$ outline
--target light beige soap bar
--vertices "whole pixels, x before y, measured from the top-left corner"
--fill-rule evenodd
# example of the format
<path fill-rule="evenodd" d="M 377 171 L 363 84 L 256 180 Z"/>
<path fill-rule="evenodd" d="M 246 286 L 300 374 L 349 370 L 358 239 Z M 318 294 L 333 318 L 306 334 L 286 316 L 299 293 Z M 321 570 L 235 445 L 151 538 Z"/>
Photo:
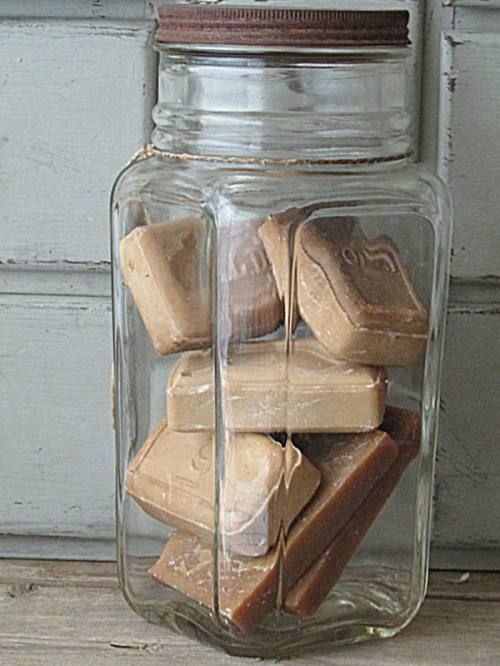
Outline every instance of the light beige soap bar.
<path fill-rule="evenodd" d="M 121 272 L 125 283 L 129 287 L 154 347 L 158 353 L 165 355 L 184 350 L 208 347 L 212 340 L 211 297 L 208 259 L 205 255 L 207 240 L 203 225 L 200 219 L 194 217 L 138 227 L 121 240 L 120 247 Z M 219 289 L 224 291 L 228 311 L 221 313 L 224 318 L 228 336 L 257 337 L 276 329 L 282 319 L 283 307 L 277 292 L 273 274 L 255 225 L 249 224 L 238 235 L 229 233 L 221 234 L 219 247 L 226 270 L 221 272 Z"/>
<path fill-rule="evenodd" d="M 396 458 L 397 447 L 388 435 L 379 431 L 369 433 L 332 436 L 331 441 L 324 439 L 310 449 L 311 460 L 320 471 L 322 479 L 318 492 L 292 526 L 284 549 L 276 547 L 262 558 L 246 558 L 221 551 L 219 561 L 219 601 L 221 614 L 248 634 L 276 604 L 279 587 L 279 578 L 282 573 L 281 587 L 283 596 L 314 563 L 343 527 Z M 213 570 L 214 566 L 212 548 L 196 537 L 178 532 L 170 538 L 159 560 L 148 572 L 159 582 L 172 587 L 209 608 L 213 608 Z"/>
<path fill-rule="evenodd" d="M 286 533 L 292 522 L 314 494 L 320 482 L 320 473 L 296 447 L 289 443 L 283 447 L 269 436 L 257 434 L 230 435 L 224 444 L 225 476 L 220 498 L 222 509 L 220 517 L 225 546 L 233 552 L 249 556 L 263 555 L 276 543 L 281 525 Z M 164 420 L 151 435 L 141 450 L 129 465 L 126 476 L 126 490 L 146 512 L 164 523 L 207 539 L 211 538 L 214 528 L 214 461 L 215 451 L 213 434 L 209 432 L 188 433 L 174 432 Z"/>
<path fill-rule="evenodd" d="M 398 248 L 388 236 L 381 236 L 373 240 L 367 240 L 356 222 L 348 218 L 315 220 L 302 226 L 297 237 L 297 290 L 300 312 L 319 341 L 335 356 L 366 364 L 393 366 L 408 366 L 417 363 L 425 349 L 427 337 L 427 312 L 414 287 L 407 267 L 403 263 Z"/>
<path fill-rule="evenodd" d="M 231 354 L 230 362 L 222 368 L 222 399 L 225 410 L 225 425 L 232 430 L 242 432 L 360 432 L 374 429 L 382 422 L 387 387 L 385 370 L 377 367 L 357 365 L 333 360 L 313 338 L 295 340 L 286 366 L 284 342 L 246 343 Z M 167 414 L 172 429 L 184 431 L 214 429 L 214 415 L 213 366 L 210 352 L 189 352 L 182 356 L 171 372 L 167 389 Z"/>
<path fill-rule="evenodd" d="M 274 274 L 279 294 L 285 304 L 285 311 L 291 319 L 292 327 L 296 325 L 299 318 L 296 295 L 295 268 L 293 257 L 294 234 L 299 229 L 299 224 L 306 219 L 308 212 L 304 209 L 292 208 L 285 211 L 268 216 L 260 228 L 259 233 L 263 243 Z"/>
<path fill-rule="evenodd" d="M 293 207 L 283 211 L 269 215 L 259 229 L 259 234 L 262 240 L 275 277 L 280 297 L 284 299 L 286 311 L 291 310 L 290 316 L 294 327 L 300 317 L 297 302 L 297 288 L 295 248 L 295 241 L 303 223 L 305 223 L 311 214 L 324 206 L 319 204 L 301 208 Z"/>

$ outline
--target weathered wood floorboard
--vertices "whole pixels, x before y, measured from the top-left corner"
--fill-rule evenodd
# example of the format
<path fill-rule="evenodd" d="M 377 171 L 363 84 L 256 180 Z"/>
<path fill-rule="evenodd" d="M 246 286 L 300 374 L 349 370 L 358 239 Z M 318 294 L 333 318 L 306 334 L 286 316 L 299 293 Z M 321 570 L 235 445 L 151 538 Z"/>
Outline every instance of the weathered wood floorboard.
<path fill-rule="evenodd" d="M 52 665 L 86 666 L 90 664 L 173 664 L 216 666 L 243 666 L 255 661 L 229 657 L 214 650 L 145 622 L 129 610 L 119 592 L 114 573 L 114 563 L 54 562 L 0 560 L 0 664 L 12 666 Z M 416 620 L 399 636 L 390 640 L 341 649 L 288 661 L 293 666 L 382 666 L 496 666 L 500 661 L 500 574 L 470 574 L 434 572 L 431 577 L 429 596 Z"/>

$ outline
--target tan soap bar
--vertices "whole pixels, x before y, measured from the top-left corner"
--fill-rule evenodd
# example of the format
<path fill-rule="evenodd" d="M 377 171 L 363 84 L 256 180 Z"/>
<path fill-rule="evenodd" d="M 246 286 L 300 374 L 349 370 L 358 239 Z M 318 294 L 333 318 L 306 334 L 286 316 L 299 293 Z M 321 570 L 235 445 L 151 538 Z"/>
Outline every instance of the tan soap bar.
<path fill-rule="evenodd" d="M 269 436 L 258 434 L 242 434 L 228 437 L 225 447 L 225 480 L 222 488 L 220 517 L 225 546 L 235 552 L 250 556 L 264 555 L 276 542 L 281 525 L 287 533 L 292 522 L 314 494 L 320 482 L 320 473 L 296 447 L 289 443 L 284 448 Z M 211 538 L 214 528 L 215 447 L 213 434 L 209 432 L 184 433 L 172 431 L 164 420 L 148 439 L 142 449 L 129 465 L 126 476 L 126 490 L 146 512 L 166 524 L 205 538 Z"/>
<path fill-rule="evenodd" d="M 406 468 L 418 452 L 420 443 L 420 417 L 419 413 L 388 406 L 382 427 L 386 429 L 398 446 L 398 455 L 395 461 L 375 485 L 366 498 L 316 562 L 297 582 L 289 591 L 285 600 L 285 610 L 304 618 L 309 618 L 316 612 L 340 578 L 344 570 L 359 547 L 370 528 L 397 486 Z"/>
<path fill-rule="evenodd" d="M 269 342 L 247 343 L 231 353 L 230 362 L 222 368 L 223 396 L 225 407 L 226 426 L 236 431 L 257 432 L 356 432 L 372 430 L 382 422 L 387 387 L 385 369 L 376 367 L 359 365 L 335 360 L 312 338 L 295 340 L 287 363 L 284 342 Z M 210 352 L 189 352 L 182 356 L 170 374 L 167 390 L 167 413 L 171 427 L 177 430 L 214 429 L 213 365 Z"/>
<path fill-rule="evenodd" d="M 393 366 L 406 366 L 416 364 L 425 350 L 427 336 L 427 312 L 414 287 L 409 273 L 394 242 L 388 236 L 381 236 L 373 240 L 366 239 L 356 222 L 348 218 L 313 220 L 302 226 L 297 237 L 297 290 L 300 312 L 319 341 L 335 356 L 366 364 Z"/>
<path fill-rule="evenodd" d="M 292 526 L 283 550 L 275 548 L 262 558 L 247 558 L 223 552 L 219 560 L 219 603 L 221 614 L 248 634 L 275 605 L 278 591 L 279 576 L 282 571 L 282 588 L 284 595 L 311 566 L 345 524 L 379 479 L 396 459 L 397 447 L 388 434 L 378 431 L 374 432 L 355 435 L 332 436 L 334 441 L 321 442 L 315 447 L 310 447 L 310 460 L 321 472 L 321 483 L 317 493 Z M 172 587 L 213 610 L 213 561 L 211 548 L 198 538 L 179 532 L 171 537 L 157 563 L 151 568 L 150 573 L 158 582 Z"/>
<path fill-rule="evenodd" d="M 312 213 L 325 206 L 318 205 L 301 208 L 294 207 L 268 216 L 260 228 L 259 233 L 262 240 L 276 280 L 279 294 L 285 301 L 286 311 L 290 308 L 293 327 L 298 322 L 299 314 L 296 293 L 297 289 L 295 249 L 295 241 L 302 225 Z M 335 221 L 340 218 L 331 218 Z"/>
<path fill-rule="evenodd" d="M 285 311 L 291 319 L 292 327 L 295 327 L 299 317 L 296 295 L 296 273 L 293 255 L 294 236 L 300 225 L 307 217 L 306 209 L 291 208 L 285 211 L 271 215 L 265 220 L 258 231 L 263 243 L 274 274 L 279 294 L 285 304 Z"/>
<path fill-rule="evenodd" d="M 184 350 L 208 347 L 212 341 L 212 304 L 208 260 L 206 256 L 207 238 L 202 221 L 195 217 L 137 227 L 120 242 L 120 261 L 123 280 L 130 289 L 153 345 L 158 353 L 165 355 Z M 228 310 L 224 314 L 228 336 L 256 337 L 270 332 L 277 328 L 282 320 L 283 306 L 278 295 L 273 274 L 255 224 L 243 227 L 238 234 L 228 233 L 221 235 L 219 248 L 225 269 L 220 271 L 220 290 L 226 289 L 225 300 Z"/>

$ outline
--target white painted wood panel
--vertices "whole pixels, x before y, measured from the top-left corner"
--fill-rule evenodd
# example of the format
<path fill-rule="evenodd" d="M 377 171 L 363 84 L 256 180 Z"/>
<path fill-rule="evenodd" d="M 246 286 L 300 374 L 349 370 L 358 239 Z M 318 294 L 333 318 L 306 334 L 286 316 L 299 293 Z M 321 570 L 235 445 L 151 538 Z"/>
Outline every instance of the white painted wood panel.
<path fill-rule="evenodd" d="M 439 126 L 439 143 L 438 166 L 440 173 L 449 186 L 452 194 L 455 212 L 455 226 L 453 248 L 452 271 L 453 276 L 468 278 L 500 274 L 500 164 L 498 157 L 500 150 L 500 34 L 483 33 L 448 32 L 443 35 L 442 50 L 441 100 Z"/>
<path fill-rule="evenodd" d="M 103 18 L 126 19 L 143 18 L 147 16 L 152 16 L 153 2 L 149 0 L 2 0 L 0 4 L 0 17 L 21 18 L 32 18 L 36 17 L 49 18 L 87 18 L 98 19 Z"/>
<path fill-rule="evenodd" d="M 110 305 L 106 299 L 86 297 L 0 295 L 0 421 L 2 425 L 0 532 L 9 536 L 0 537 L 0 554 L 14 556 L 85 557 L 89 559 L 108 559 L 113 556 L 114 445 L 110 417 Z M 452 307 L 449 319 L 443 394 L 433 545 L 439 565 L 495 568 L 500 540 L 497 514 L 488 508 L 498 505 L 500 470 L 498 451 L 500 372 L 491 353 L 500 338 L 500 312 L 489 303 L 473 306 L 465 302 Z M 454 290 L 454 297 L 458 302 L 462 290 Z M 479 296 L 473 291 L 469 294 L 478 300 Z"/>
<path fill-rule="evenodd" d="M 500 33 L 500 14 L 496 11 L 500 6 L 500 0 L 493 0 L 487 4 L 479 0 L 478 4 L 474 5 L 455 5 L 451 8 L 447 7 L 446 10 L 452 14 L 453 19 L 451 25 L 447 27 L 445 31 L 451 30 L 456 31 L 463 31 L 471 33 Z"/>
<path fill-rule="evenodd" d="M 7 294 L 28 295 L 39 294 L 69 296 L 98 296 L 109 299 L 111 290 L 111 276 L 108 262 L 77 264 L 63 261 L 55 263 L 50 262 L 36 264 L 27 262 L 10 264 L 0 264 L 0 294 Z"/>
<path fill-rule="evenodd" d="M 106 300 L 91 298 L 25 296 L 21 297 L 2 295 L 0 299 L 0 421 L 2 434 L 0 476 L 0 532 L 11 535 L 52 535 L 101 539 L 113 537 L 114 453 L 111 425 L 110 372 L 111 345 L 110 332 L 110 306 Z"/>
<path fill-rule="evenodd" d="M 61 21 L 14 22 L 2 21 L 0 27 L 0 185 L 2 192 L 2 222 L 0 226 L 0 260 L 42 262 L 52 261 L 100 262 L 108 260 L 108 197 L 113 178 L 121 167 L 149 135 L 150 100 L 155 88 L 149 80 L 153 73 L 150 51 L 146 46 L 149 32 L 143 24 Z"/>
<path fill-rule="evenodd" d="M 487 9 L 500 8 L 500 0 L 444 0 L 443 4 L 447 6 L 479 7 L 477 8 Z"/>
<path fill-rule="evenodd" d="M 0 183 L 3 215 L 0 225 L 0 379 L 0 497 L 0 555 L 106 558 L 113 557 L 113 443 L 109 413 L 110 326 L 107 200 L 113 176 L 149 133 L 149 116 L 155 93 L 153 57 L 146 43 L 151 26 L 143 20 L 152 13 L 148 0 L 0 0 L 0 17 L 25 17 L 21 20 L 0 20 Z M 427 44 L 424 51 L 426 77 L 423 132 L 425 154 L 429 156 L 438 142 L 434 131 L 439 126 L 440 166 L 451 186 L 458 215 L 453 273 L 466 279 L 498 273 L 498 246 L 492 235 L 499 227 L 500 92 L 500 13 L 468 8 L 443 8 L 440 0 L 428 0 Z M 498 280 L 483 281 L 473 288 L 464 284 L 453 290 L 446 356 L 441 441 L 438 468 L 434 558 L 441 566 L 498 567 L 499 530 L 492 507 L 500 502 L 500 454 L 496 440 L 499 426 L 494 397 L 500 393 L 499 374 L 490 360 L 500 335 Z M 419 41 L 418 3 L 381 0 L 384 5 L 413 7 L 414 38 Z M 442 67 L 439 60 L 439 30 L 445 29 L 456 43 L 444 42 Z M 443 103 L 440 123 L 436 93 L 440 86 Z M 460 26 L 461 32 L 449 32 L 450 25 Z M 485 7 L 495 4 L 478 0 Z"/>
<path fill-rule="evenodd" d="M 433 537 L 434 544 L 441 548 L 454 548 L 466 558 L 467 549 L 496 549 L 496 566 L 500 569 L 500 517 L 498 510 L 500 499 L 500 449 L 498 443 L 500 428 L 500 356 L 499 352 L 500 330 L 500 297 L 497 304 L 451 305 L 447 333 L 440 420 L 440 433 L 437 464 L 435 517 Z M 476 567 L 480 566 L 481 555 L 476 555 Z"/>

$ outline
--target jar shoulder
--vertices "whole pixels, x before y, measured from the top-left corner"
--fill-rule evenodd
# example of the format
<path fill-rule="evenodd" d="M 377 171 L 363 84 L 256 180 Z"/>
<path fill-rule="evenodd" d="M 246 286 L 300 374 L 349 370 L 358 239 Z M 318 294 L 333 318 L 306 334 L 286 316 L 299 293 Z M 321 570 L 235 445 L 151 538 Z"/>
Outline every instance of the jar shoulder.
<path fill-rule="evenodd" d="M 448 218 L 451 213 L 451 203 L 446 185 L 433 173 L 423 165 L 412 163 L 399 166 L 370 166 L 339 170 L 283 170 L 224 171 L 210 184 L 211 200 L 215 203 L 225 200 L 243 208 L 265 207 L 269 201 L 273 206 L 296 207 L 300 208 L 320 202 L 323 209 L 329 202 L 332 207 L 348 207 L 352 209 L 376 205 L 420 206 L 426 209 L 429 217 L 438 213 Z"/>
<path fill-rule="evenodd" d="M 173 196 L 184 196 L 197 199 L 201 198 L 201 192 L 213 172 L 211 165 L 186 159 L 169 157 L 157 153 L 153 153 L 132 161 L 119 172 L 112 187 L 111 202 L 117 204 L 122 203 L 130 198 L 163 199 Z"/>
<path fill-rule="evenodd" d="M 440 177 L 432 170 L 427 166 L 421 163 L 412 163 L 397 171 L 395 179 L 397 185 L 401 187 L 401 183 L 406 183 L 407 188 L 411 191 L 416 192 L 426 198 L 433 198 L 442 205 L 447 207 L 451 207 L 451 201 L 448 187 Z"/>

